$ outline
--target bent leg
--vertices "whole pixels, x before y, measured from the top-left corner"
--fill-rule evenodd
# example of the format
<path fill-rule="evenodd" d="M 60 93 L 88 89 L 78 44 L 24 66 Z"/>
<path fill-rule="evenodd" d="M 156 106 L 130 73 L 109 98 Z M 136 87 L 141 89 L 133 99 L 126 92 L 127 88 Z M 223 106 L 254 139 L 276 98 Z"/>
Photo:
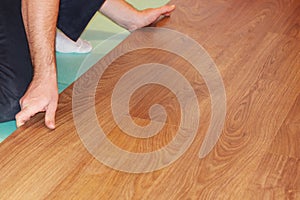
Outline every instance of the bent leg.
<path fill-rule="evenodd" d="M 15 119 L 15 114 L 19 112 L 20 108 L 19 104 L 19 100 L 25 93 L 31 81 L 33 72 L 32 67 L 29 50 L 24 27 L 21 14 L 21 0 L 1 0 L 0 13 L 0 122 L 11 120 Z"/>

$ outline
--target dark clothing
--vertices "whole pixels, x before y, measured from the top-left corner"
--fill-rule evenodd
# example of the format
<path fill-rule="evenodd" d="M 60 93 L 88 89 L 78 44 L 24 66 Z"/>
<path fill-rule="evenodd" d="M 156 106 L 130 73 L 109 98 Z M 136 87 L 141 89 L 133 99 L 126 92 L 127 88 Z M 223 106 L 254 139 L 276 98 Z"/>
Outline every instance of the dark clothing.
<path fill-rule="evenodd" d="M 75 41 L 79 38 L 81 34 L 84 30 L 91 19 L 94 15 L 100 8 L 101 7 L 105 0 L 61 0 L 60 3 L 59 13 L 57 27 L 62 31 L 70 38 Z"/>
<path fill-rule="evenodd" d="M 22 97 L 31 81 L 33 72 L 31 62 L 26 36 L 21 15 L 21 5 L 20 0 L 2 0 L 0 10 L 0 122 L 14 119 L 16 113 L 20 110 L 19 103 L 19 99 Z"/>
<path fill-rule="evenodd" d="M 21 0 L 1 0 L 0 7 L 0 122 L 2 122 L 14 119 L 16 114 L 20 111 L 19 100 L 25 93 L 32 79 L 33 71 L 26 35 L 22 19 L 21 10 Z M 59 14 L 57 26 L 60 30 L 64 32 L 67 36 L 76 41 L 79 37 L 95 13 L 101 6 L 104 2 L 104 0 L 61 0 L 60 3 Z"/>

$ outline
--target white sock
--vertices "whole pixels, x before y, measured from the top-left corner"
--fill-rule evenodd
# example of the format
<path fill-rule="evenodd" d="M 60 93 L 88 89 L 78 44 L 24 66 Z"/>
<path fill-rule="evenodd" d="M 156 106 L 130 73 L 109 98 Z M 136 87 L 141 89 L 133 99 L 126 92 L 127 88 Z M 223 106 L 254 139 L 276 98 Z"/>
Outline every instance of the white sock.
<path fill-rule="evenodd" d="M 91 51 L 92 50 L 92 46 L 88 41 L 80 39 L 80 38 L 75 42 L 69 38 L 63 33 L 61 31 L 57 30 L 56 37 L 56 51 L 62 53 L 87 53 Z"/>

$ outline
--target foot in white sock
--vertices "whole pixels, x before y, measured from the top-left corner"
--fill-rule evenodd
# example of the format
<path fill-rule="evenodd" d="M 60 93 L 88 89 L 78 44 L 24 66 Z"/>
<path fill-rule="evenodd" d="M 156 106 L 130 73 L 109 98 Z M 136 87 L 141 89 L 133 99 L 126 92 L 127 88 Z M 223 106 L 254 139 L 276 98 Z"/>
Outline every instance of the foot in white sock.
<path fill-rule="evenodd" d="M 88 41 L 80 39 L 80 38 L 75 42 L 66 36 L 65 34 L 58 30 L 56 34 L 56 51 L 62 53 L 88 53 L 92 50 L 92 46 Z"/>

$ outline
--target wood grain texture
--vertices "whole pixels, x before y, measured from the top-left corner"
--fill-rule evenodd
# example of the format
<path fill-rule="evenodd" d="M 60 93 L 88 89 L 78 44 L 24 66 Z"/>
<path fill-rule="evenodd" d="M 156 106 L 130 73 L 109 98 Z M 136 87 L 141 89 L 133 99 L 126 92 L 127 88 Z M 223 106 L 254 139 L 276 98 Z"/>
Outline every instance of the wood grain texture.
<path fill-rule="evenodd" d="M 300 134 L 300 114 L 299 116 L 300 110 L 300 96 L 298 96 L 295 102 L 288 115 L 277 134 L 270 147 L 269 152 L 280 155 L 284 155 L 290 157 L 300 158 L 300 138 L 299 140 Z"/>
<path fill-rule="evenodd" d="M 199 159 L 198 152 L 209 125 L 211 116 L 210 95 L 203 79 L 187 61 L 169 52 L 157 49 L 141 49 L 123 55 L 113 62 L 105 72 L 96 89 L 95 107 L 99 123 L 110 141 L 125 150 L 135 152 L 149 152 L 162 148 L 174 138 L 179 127 L 180 109 L 175 96 L 171 91 L 159 85 L 150 84 L 138 89 L 130 100 L 130 113 L 133 120 L 138 124 L 144 126 L 150 123 L 148 112 L 151 105 L 158 102 L 165 107 L 168 114 L 167 121 L 159 134 L 148 139 L 139 139 L 124 134 L 116 124 L 113 118 L 111 108 L 111 97 L 114 86 L 122 75 L 134 67 L 145 63 L 156 62 L 171 66 L 186 77 L 195 91 L 201 111 L 201 117 L 196 138 L 183 156 L 166 168 L 151 173 L 137 174 L 121 172 L 104 165 L 94 158 L 85 148 L 76 131 L 72 113 L 73 84 L 60 95 L 57 117 L 57 127 L 53 132 L 43 126 L 43 114 L 39 114 L 0 144 L 0 199 L 171 199 L 300 199 L 300 128 L 299 124 L 300 112 L 300 40 L 299 36 L 300 0 L 254 0 L 250 1 L 228 0 L 188 0 L 184 1 L 172 0 L 178 6 L 172 17 L 160 21 L 156 26 L 170 28 L 188 35 L 204 47 L 216 63 L 224 81 L 227 98 L 227 115 L 222 135 L 212 152 L 203 159 Z M 140 30 L 133 33 L 82 77 L 87 83 L 94 78 L 97 66 L 106 64 L 110 57 L 138 42 L 142 43 L 155 42 L 154 33 Z M 90 119 L 81 122 L 86 125 Z M 122 116 L 125 120 L 131 116 Z"/>

